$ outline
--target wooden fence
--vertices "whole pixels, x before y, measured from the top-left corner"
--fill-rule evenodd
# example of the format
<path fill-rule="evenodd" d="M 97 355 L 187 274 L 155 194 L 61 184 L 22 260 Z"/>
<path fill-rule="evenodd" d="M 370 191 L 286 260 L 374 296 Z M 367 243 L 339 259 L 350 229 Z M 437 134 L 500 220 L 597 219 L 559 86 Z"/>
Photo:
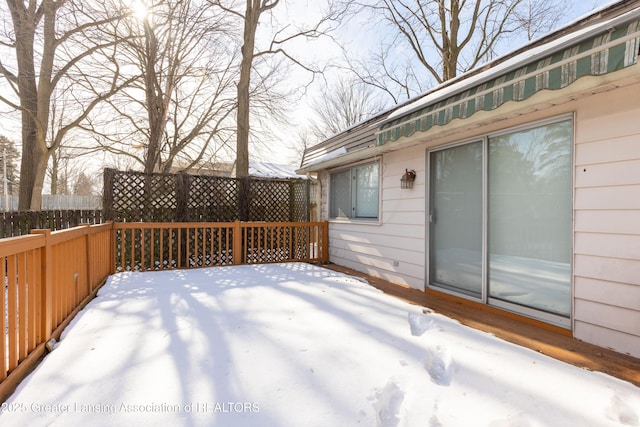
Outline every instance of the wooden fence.
<path fill-rule="evenodd" d="M 0 212 L 0 238 L 14 237 L 28 234 L 34 229 L 43 229 L 58 230 L 67 229 L 78 226 L 82 224 L 98 224 L 102 223 L 102 210 L 44 210 L 42 211 L 22 211 Z"/>
<path fill-rule="evenodd" d="M 52 338 L 58 339 L 64 328 L 71 320 L 95 295 L 110 273 L 121 271 L 141 271 L 212 266 L 294 261 L 307 262 L 328 262 L 328 222 L 301 223 L 234 222 L 230 223 L 109 223 L 98 225 L 84 225 L 67 230 L 33 230 L 31 235 L 0 239 L 0 275 L 4 275 L 6 285 L 0 291 L 0 331 L 5 331 L 5 339 L 0 338 L 0 403 L 5 400 L 45 353 L 48 340 Z"/>

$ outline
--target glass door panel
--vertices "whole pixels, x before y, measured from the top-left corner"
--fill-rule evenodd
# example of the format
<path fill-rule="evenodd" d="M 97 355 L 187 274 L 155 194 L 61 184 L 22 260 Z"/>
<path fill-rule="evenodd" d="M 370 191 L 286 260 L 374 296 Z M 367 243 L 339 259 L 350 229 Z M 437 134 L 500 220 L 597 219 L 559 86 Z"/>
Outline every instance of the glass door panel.
<path fill-rule="evenodd" d="M 488 178 L 488 282 L 490 298 L 568 317 L 570 313 L 571 242 L 572 222 L 572 177 L 571 173 L 572 121 L 569 120 L 489 139 Z"/>
<path fill-rule="evenodd" d="M 432 284 L 479 298 L 482 294 L 482 229 L 483 147 L 482 141 L 476 142 L 430 153 L 430 245 L 429 256 L 430 280 Z"/>

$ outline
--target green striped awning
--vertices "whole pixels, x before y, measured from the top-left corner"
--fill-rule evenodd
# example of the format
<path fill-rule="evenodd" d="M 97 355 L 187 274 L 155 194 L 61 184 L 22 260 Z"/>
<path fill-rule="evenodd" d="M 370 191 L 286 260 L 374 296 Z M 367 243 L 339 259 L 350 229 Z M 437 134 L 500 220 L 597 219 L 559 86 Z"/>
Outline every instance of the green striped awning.
<path fill-rule="evenodd" d="M 564 49 L 514 70 L 510 71 L 463 91 L 426 104 L 415 111 L 408 113 L 382 125 L 377 134 L 377 145 L 383 145 L 388 142 L 412 135 L 417 132 L 424 132 L 437 125 L 444 125 L 457 118 L 464 119 L 481 110 L 490 111 L 496 109 L 508 101 L 522 101 L 545 89 L 555 90 L 567 87 L 581 77 L 591 75 L 603 75 L 636 64 L 638 60 L 640 41 L 640 20 L 636 20 Z M 437 96 L 439 91 L 435 90 L 431 95 Z M 493 73 L 490 68 L 487 73 Z M 462 85 L 466 80 L 461 80 Z"/>

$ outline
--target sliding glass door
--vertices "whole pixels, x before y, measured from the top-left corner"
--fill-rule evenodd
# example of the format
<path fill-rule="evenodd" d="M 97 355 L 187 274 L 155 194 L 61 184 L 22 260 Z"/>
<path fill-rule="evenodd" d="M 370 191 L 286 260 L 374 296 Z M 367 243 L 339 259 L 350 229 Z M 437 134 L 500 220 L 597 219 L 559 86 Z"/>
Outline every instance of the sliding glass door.
<path fill-rule="evenodd" d="M 483 142 L 479 141 L 431 153 L 430 159 L 431 186 L 430 221 L 430 273 L 431 280 L 441 286 L 479 298 L 482 293 L 482 220 Z"/>
<path fill-rule="evenodd" d="M 571 288 L 572 182 L 572 120 L 566 118 L 540 124 L 516 131 L 486 136 L 481 140 L 429 152 L 430 185 L 429 204 L 429 281 L 431 286 L 472 297 L 493 305 L 564 324 L 570 315 Z"/>

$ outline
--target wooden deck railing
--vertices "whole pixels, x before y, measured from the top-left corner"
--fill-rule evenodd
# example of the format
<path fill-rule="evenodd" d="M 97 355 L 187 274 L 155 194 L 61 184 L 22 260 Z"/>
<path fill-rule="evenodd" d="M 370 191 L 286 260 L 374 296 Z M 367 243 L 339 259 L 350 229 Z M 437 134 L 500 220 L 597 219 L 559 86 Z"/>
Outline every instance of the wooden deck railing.
<path fill-rule="evenodd" d="M 116 223 L 113 243 L 115 256 L 114 271 L 139 271 L 205 267 L 212 266 L 297 261 L 302 262 L 328 262 L 328 226 L 326 222 L 301 223 L 297 222 L 277 223 L 236 221 L 231 223 Z"/>
<path fill-rule="evenodd" d="M 80 309 L 94 297 L 98 289 L 110 274 L 121 271 L 139 271 L 229 265 L 294 261 L 307 262 L 328 262 L 328 226 L 326 222 L 302 223 L 237 222 L 231 223 L 110 223 L 100 225 L 85 225 L 61 231 L 33 230 L 31 235 L 0 239 L 0 274 L 5 277 L 4 287 L 0 287 L 0 331 L 4 332 L 5 339 L 0 338 L 0 402 L 4 401 L 44 354 L 47 342 L 52 338 L 58 339 L 62 331 Z"/>
<path fill-rule="evenodd" d="M 3 401 L 45 352 L 45 345 L 50 338 L 59 338 L 61 332 L 79 309 L 93 297 L 98 287 L 110 273 L 112 265 L 111 244 L 112 224 L 90 226 L 86 225 L 62 231 L 33 230 L 31 235 L 0 239 L 0 273 L 4 278 L 4 285 L 0 294 L 0 328 L 6 339 L 0 339 L 0 401 Z"/>

